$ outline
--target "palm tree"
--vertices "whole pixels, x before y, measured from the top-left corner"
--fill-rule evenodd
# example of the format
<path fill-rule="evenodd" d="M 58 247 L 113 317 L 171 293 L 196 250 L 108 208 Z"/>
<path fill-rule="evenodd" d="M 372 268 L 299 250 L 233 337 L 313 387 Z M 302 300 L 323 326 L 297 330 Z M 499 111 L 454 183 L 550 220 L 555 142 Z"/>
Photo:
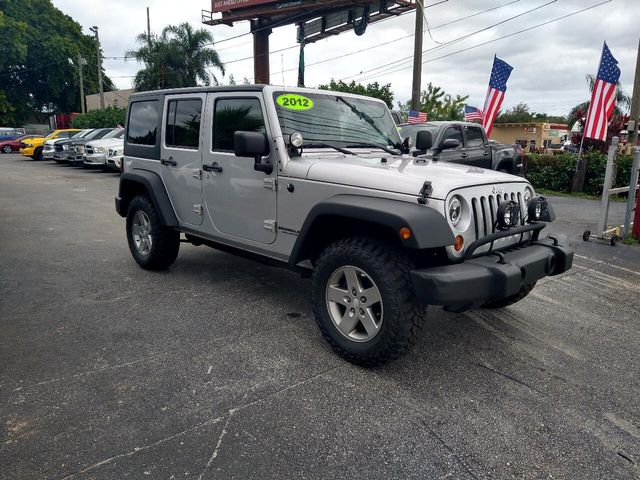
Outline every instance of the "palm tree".
<path fill-rule="evenodd" d="M 620 82 L 618 82 L 616 86 L 615 99 L 615 105 L 613 113 L 613 116 L 622 115 L 624 111 L 629 110 L 631 103 L 631 99 L 622 89 Z M 583 121 L 586 116 L 590 105 L 590 101 L 586 101 L 573 107 L 569 113 L 567 119 L 567 121 L 570 131 L 576 122 L 580 122 L 583 127 Z M 594 76 L 589 74 L 586 77 L 590 92 L 593 90 L 596 80 Z"/>
<path fill-rule="evenodd" d="M 197 86 L 200 80 L 204 85 L 218 84 L 218 78 L 207 69 L 212 67 L 221 71 L 224 76 L 225 70 L 218 54 L 213 48 L 208 47 L 214 43 L 213 36 L 210 32 L 204 29 L 194 30 L 190 24 L 184 23 L 176 26 L 167 26 L 159 37 L 150 37 L 146 34 L 140 34 L 136 39 L 139 45 L 138 49 L 126 53 L 126 58 L 131 58 L 144 63 L 145 67 L 136 74 L 134 81 L 135 88 L 140 91 L 168 88 Z"/>

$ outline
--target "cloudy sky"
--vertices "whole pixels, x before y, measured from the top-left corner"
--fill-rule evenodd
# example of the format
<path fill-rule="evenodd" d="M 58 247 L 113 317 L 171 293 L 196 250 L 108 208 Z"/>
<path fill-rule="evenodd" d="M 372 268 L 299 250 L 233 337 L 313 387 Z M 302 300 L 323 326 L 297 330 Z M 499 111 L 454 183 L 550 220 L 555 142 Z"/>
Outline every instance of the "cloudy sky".
<path fill-rule="evenodd" d="M 631 93 L 640 28 L 637 15 L 638 0 L 448 0 L 433 6 L 438 0 L 425 0 L 430 33 L 425 33 L 424 49 L 423 86 L 431 82 L 454 94 L 470 95 L 469 103 L 481 106 L 484 99 L 494 53 L 514 67 L 503 108 L 525 101 L 533 111 L 564 115 L 574 105 L 589 98 L 585 74 L 596 74 L 602 43 L 606 40 L 622 71 L 621 81 L 625 90 Z M 369 82 L 391 83 L 397 101 L 406 101 L 411 95 L 411 62 L 399 63 L 383 68 L 387 64 L 413 54 L 414 13 L 370 25 L 364 36 L 357 36 L 351 31 L 307 46 L 305 51 L 307 64 L 306 81 L 308 87 L 328 82 L 331 78 Z M 90 26 L 98 24 L 105 57 L 122 57 L 127 50 L 135 48 L 135 35 L 146 30 L 146 6 L 150 7 L 152 32 L 160 32 L 166 25 L 187 22 L 201 28 L 201 10 L 211 8 L 208 0 L 189 0 L 180 2 L 168 0 L 133 1 L 129 0 L 53 0 L 54 5 L 80 23 L 88 34 Z M 241 59 L 252 56 L 252 40 L 250 35 L 230 40 L 224 40 L 250 31 L 247 22 L 233 26 L 204 27 L 212 30 L 221 57 L 227 68 L 225 79 L 215 72 L 223 84 L 231 73 L 238 81 L 245 77 L 253 80 L 253 61 Z M 297 81 L 298 50 L 293 48 L 271 55 L 271 84 L 294 85 Z M 140 66 L 134 62 L 108 58 L 105 62 L 106 71 L 120 89 L 131 88 L 132 77 Z M 271 51 L 296 45 L 295 27 L 280 27 L 271 36 Z M 595 7 L 560 20 L 554 20 L 595 5 Z"/>

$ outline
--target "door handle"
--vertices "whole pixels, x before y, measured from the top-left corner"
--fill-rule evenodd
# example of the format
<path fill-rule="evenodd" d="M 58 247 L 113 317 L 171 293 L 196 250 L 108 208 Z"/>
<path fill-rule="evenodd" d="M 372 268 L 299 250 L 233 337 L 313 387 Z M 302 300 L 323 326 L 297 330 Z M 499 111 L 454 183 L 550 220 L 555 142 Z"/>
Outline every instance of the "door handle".
<path fill-rule="evenodd" d="M 485 150 L 483 154 L 484 156 L 488 156 L 490 153 L 489 151 Z"/>
<path fill-rule="evenodd" d="M 468 156 L 468 154 L 466 153 L 462 153 L 461 157 L 463 158 L 467 158 Z"/>
<path fill-rule="evenodd" d="M 161 163 L 162 165 L 171 166 L 177 166 L 177 162 L 172 158 L 174 157 L 169 157 L 169 159 L 161 159 Z"/>
<path fill-rule="evenodd" d="M 216 162 L 214 162 L 210 165 L 204 164 L 202 168 L 205 171 L 211 172 L 209 171 L 217 172 L 219 173 L 223 171 L 223 168 Z"/>

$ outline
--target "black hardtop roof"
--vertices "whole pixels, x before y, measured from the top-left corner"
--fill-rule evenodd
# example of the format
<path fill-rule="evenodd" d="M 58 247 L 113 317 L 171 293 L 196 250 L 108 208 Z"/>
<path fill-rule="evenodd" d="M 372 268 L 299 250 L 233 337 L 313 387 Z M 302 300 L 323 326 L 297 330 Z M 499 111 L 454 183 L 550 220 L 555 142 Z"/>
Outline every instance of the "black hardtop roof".
<path fill-rule="evenodd" d="M 253 92 L 262 91 L 266 86 L 262 84 L 251 84 L 249 85 L 239 85 L 217 86 L 207 86 L 195 87 L 177 88 L 151 91 L 139 92 L 134 93 L 131 97 L 132 100 L 143 98 L 157 97 L 160 96 L 180 94 L 202 93 L 217 92 Z"/>

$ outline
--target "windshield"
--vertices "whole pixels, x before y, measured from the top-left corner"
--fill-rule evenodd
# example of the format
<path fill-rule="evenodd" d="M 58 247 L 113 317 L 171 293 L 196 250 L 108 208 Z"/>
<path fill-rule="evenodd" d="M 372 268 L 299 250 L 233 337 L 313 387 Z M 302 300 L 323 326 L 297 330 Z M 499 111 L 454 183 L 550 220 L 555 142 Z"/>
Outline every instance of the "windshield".
<path fill-rule="evenodd" d="M 415 144 L 416 138 L 418 132 L 426 130 L 431 132 L 435 142 L 436 137 L 439 127 L 434 125 L 422 124 L 415 124 L 413 125 L 407 125 L 400 127 L 400 134 L 403 139 L 409 137 L 413 140 L 413 144 Z"/>
<path fill-rule="evenodd" d="M 117 128 L 110 132 L 105 135 L 104 135 L 103 139 L 117 138 L 121 138 L 123 136 L 124 130 L 125 129 Z"/>
<path fill-rule="evenodd" d="M 87 140 L 101 139 L 102 138 L 108 133 L 112 131 L 111 129 L 96 129 L 84 138 Z"/>
<path fill-rule="evenodd" d="M 293 132 L 301 133 L 306 147 L 312 146 L 316 143 L 341 147 L 375 145 L 395 148 L 401 141 L 394 122 L 385 104 L 379 102 L 354 98 L 333 93 L 321 94 L 304 92 L 304 94 L 280 92 L 275 92 L 274 99 L 281 129 L 286 141 Z"/>

